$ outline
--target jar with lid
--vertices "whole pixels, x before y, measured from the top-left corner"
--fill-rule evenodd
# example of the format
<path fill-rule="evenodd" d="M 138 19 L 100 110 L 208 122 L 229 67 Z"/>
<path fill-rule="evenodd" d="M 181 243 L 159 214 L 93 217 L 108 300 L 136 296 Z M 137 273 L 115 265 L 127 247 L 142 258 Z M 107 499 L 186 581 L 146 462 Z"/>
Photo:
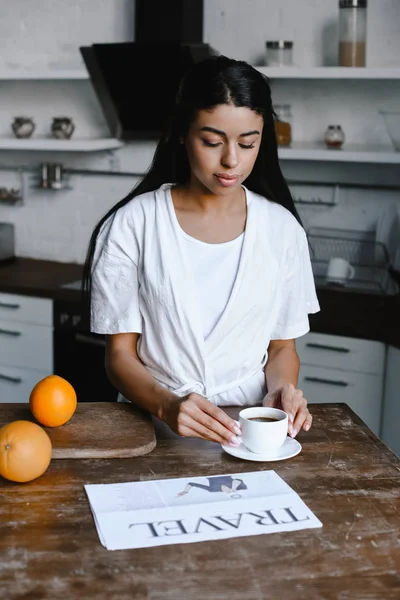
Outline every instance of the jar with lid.
<path fill-rule="evenodd" d="M 273 67 L 292 66 L 293 64 L 293 42 L 289 41 L 280 40 L 276 41 L 267 41 L 265 45 L 266 45 L 266 65 Z"/>
<path fill-rule="evenodd" d="M 329 125 L 326 130 L 324 136 L 324 140 L 327 147 L 333 149 L 339 149 L 345 141 L 345 135 L 340 125 Z"/>
<path fill-rule="evenodd" d="M 346 67 L 362 67 L 366 65 L 366 43 L 367 21 L 367 0 L 339 0 L 339 65 Z"/>
<path fill-rule="evenodd" d="M 291 106 L 286 104 L 282 105 L 274 105 L 274 111 L 276 116 L 274 121 L 277 144 L 280 146 L 287 146 L 291 144 L 292 138 L 292 129 L 291 122 L 292 124 Z"/>

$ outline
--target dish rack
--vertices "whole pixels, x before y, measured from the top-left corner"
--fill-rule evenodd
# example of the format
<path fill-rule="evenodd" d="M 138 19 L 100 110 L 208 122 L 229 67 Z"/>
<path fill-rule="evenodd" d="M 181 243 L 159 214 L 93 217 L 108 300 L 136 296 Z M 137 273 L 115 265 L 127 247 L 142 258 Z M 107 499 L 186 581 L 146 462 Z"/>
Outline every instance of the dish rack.
<path fill-rule="evenodd" d="M 315 281 L 317 287 L 335 287 L 339 285 L 326 281 L 326 274 L 330 258 L 337 257 L 347 260 L 354 268 L 355 274 L 353 278 L 340 285 L 342 289 L 352 291 L 356 290 L 385 295 L 398 293 L 398 287 L 391 277 L 389 271 L 389 261 L 387 249 L 384 244 L 375 241 L 373 233 L 317 227 L 311 227 L 306 231 L 309 243 L 310 255 Z"/>

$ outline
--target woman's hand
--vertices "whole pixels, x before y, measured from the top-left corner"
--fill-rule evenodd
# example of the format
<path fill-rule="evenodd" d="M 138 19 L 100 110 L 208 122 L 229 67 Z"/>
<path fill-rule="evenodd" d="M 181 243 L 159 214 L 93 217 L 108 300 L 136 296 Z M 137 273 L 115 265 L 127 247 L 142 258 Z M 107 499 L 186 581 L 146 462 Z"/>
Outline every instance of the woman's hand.
<path fill-rule="evenodd" d="M 228 444 L 234 446 L 239 446 L 241 442 L 238 438 L 241 434 L 240 429 L 235 421 L 231 418 L 221 409 L 211 403 L 202 395 L 195 393 L 191 393 L 186 396 L 181 398 L 177 397 L 173 397 L 164 408 L 163 415 L 163 419 L 170 427 L 175 432 L 184 437 L 196 437 L 224 444 Z"/>
<path fill-rule="evenodd" d="M 290 436 L 294 438 L 302 427 L 306 432 L 310 429 L 312 422 L 312 417 L 307 407 L 307 401 L 303 396 L 303 392 L 295 388 L 292 384 L 288 383 L 281 387 L 267 394 L 263 400 L 263 406 L 266 406 L 280 409 L 284 411 L 288 414 L 289 421 L 288 432 Z"/>

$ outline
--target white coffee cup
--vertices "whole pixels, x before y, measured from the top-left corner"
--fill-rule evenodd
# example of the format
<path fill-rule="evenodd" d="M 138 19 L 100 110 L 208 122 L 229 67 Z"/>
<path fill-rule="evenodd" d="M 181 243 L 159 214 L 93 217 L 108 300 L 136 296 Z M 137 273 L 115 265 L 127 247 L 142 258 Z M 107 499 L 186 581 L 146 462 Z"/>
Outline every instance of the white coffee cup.
<path fill-rule="evenodd" d="M 338 257 L 332 257 L 329 262 L 326 275 L 326 281 L 328 282 L 340 284 L 344 285 L 347 280 L 354 278 L 355 270 L 353 266 L 346 260 L 342 258 Z"/>
<path fill-rule="evenodd" d="M 280 448 L 286 440 L 288 429 L 288 414 L 281 410 L 267 407 L 252 407 L 241 410 L 239 414 L 239 425 L 241 429 L 243 443 L 251 452 L 258 453 L 272 453 Z M 271 421 L 253 420 L 262 418 L 274 419 Z"/>

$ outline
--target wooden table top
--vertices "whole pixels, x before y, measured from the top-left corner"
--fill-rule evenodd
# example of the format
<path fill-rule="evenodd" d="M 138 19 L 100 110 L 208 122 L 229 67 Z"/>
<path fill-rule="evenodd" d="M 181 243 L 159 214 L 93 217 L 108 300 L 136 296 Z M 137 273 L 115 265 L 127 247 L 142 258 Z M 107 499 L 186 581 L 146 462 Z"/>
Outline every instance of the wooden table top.
<path fill-rule="evenodd" d="M 400 599 L 400 461 L 359 419 L 345 404 L 311 405 L 314 421 L 311 431 L 297 436 L 304 447 L 299 455 L 289 460 L 271 463 L 246 462 L 227 455 L 218 445 L 201 440 L 169 438 L 159 431 L 157 448 L 147 455 L 129 459 L 85 460 L 54 460 L 43 477 L 27 484 L 15 484 L 0 480 L 0 597 L 8 600 L 137 599 L 239 600 L 294 599 Z M 107 483 L 266 470 L 275 470 L 300 496 L 322 522 L 324 528 L 134 550 L 107 552 L 100 543 L 84 489 L 84 484 Z M 233 417 L 238 410 L 227 409 Z"/>

